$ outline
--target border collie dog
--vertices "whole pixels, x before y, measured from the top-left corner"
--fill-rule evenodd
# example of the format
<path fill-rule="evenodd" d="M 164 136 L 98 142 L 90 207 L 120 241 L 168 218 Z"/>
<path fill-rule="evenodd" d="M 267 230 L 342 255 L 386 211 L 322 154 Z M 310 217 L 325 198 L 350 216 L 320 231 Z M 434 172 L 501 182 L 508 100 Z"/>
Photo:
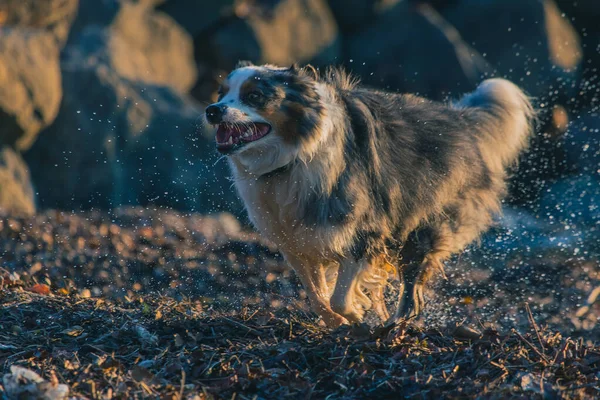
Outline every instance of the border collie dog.
<path fill-rule="evenodd" d="M 387 323 L 417 316 L 424 307 L 424 286 L 436 271 L 443 275 L 443 262 L 475 240 L 489 227 L 495 215 L 501 212 L 501 199 L 506 190 L 507 167 L 516 162 L 531 135 L 534 112 L 529 99 L 515 84 L 503 79 L 487 79 L 474 91 L 451 105 L 434 102 L 412 95 L 383 92 L 362 87 L 341 69 L 332 68 L 321 75 L 312 66 L 283 68 L 270 65 L 257 66 L 241 61 L 221 85 L 218 101 L 205 109 L 206 122 L 215 127 L 216 149 L 228 158 L 235 184 L 253 224 L 263 235 L 276 244 L 305 287 L 312 307 L 328 326 L 359 322 L 370 307 Z M 391 319 L 386 309 L 383 292 L 391 271 L 402 281 L 397 309 Z"/>

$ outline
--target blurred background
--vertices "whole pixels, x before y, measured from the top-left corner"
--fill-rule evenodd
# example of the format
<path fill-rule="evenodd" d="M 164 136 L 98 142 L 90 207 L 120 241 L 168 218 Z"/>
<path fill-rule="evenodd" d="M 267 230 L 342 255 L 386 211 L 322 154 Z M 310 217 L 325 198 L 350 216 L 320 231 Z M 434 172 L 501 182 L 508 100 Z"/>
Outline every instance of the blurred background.
<path fill-rule="evenodd" d="M 513 182 L 509 203 L 535 217 L 586 225 L 586 231 L 597 232 L 600 218 L 600 117 L 599 112 L 600 4 L 595 0 L 221 0 L 0 0 L 0 208 L 9 212 L 30 214 L 49 208 L 66 210 L 109 209 L 124 205 L 154 205 L 204 213 L 228 211 L 243 215 L 228 176 L 226 162 L 217 156 L 213 139 L 198 126 L 204 106 L 214 100 L 219 81 L 240 59 L 276 64 L 311 63 L 319 68 L 342 64 L 370 86 L 393 91 L 416 93 L 437 100 L 450 100 L 474 89 L 483 78 L 494 76 L 508 77 L 533 96 L 541 112 L 540 125 L 530 153 L 525 156 Z"/>

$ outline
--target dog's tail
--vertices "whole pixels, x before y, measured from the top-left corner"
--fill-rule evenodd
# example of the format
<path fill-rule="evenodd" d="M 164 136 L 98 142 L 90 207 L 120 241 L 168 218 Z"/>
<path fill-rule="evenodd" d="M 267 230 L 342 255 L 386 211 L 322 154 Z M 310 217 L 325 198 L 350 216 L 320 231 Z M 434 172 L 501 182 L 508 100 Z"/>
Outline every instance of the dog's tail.
<path fill-rule="evenodd" d="M 489 161 L 498 160 L 501 165 L 497 166 L 504 168 L 516 162 L 520 152 L 528 146 L 530 136 L 532 135 L 535 118 L 535 111 L 528 96 L 518 87 L 510 81 L 498 78 L 486 80 L 473 92 L 465 96 L 456 104 L 456 108 L 474 108 L 478 110 L 473 114 L 477 120 L 480 133 L 480 147 L 485 159 Z"/>

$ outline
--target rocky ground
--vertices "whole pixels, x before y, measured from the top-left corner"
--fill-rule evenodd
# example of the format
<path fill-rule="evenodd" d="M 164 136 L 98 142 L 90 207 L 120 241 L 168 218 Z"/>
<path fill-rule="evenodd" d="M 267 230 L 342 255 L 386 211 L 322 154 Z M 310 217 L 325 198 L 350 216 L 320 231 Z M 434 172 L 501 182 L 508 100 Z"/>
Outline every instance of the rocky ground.
<path fill-rule="evenodd" d="M 543 234 L 555 244 L 547 249 L 524 243 L 525 238 L 539 244 L 534 227 L 526 225 L 513 210 L 481 243 L 448 265 L 448 282 L 440 282 L 429 294 L 428 309 L 420 320 L 383 330 L 372 315 L 368 325 L 325 329 L 308 309 L 305 293 L 274 247 L 227 215 L 206 216 L 140 208 L 121 208 L 110 213 L 91 211 L 77 214 L 49 211 L 27 218 L 5 217 L 0 220 L 0 362 L 5 374 L 2 391 L 9 398 L 24 390 L 60 397 L 66 391 L 78 398 L 362 398 L 435 397 L 524 398 L 596 398 L 600 393 L 600 301 L 600 269 L 596 250 L 577 241 L 573 248 L 560 233 Z M 29 385 L 18 366 L 37 372 L 45 382 Z M 388 291 L 392 308 L 393 282 Z"/>

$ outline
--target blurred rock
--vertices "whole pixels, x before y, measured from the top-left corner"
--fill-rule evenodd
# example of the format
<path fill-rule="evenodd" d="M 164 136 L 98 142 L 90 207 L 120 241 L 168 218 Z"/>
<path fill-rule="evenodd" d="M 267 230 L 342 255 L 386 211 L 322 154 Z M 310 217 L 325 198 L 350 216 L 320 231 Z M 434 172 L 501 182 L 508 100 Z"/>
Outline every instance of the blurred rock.
<path fill-rule="evenodd" d="M 374 20 L 377 14 L 377 7 L 381 2 L 381 0 L 329 0 L 328 3 L 341 31 L 345 33 L 350 33 L 361 29 L 366 24 Z"/>
<path fill-rule="evenodd" d="M 442 13 L 448 21 L 454 25 L 464 40 L 479 52 L 494 68 L 493 74 L 507 77 L 522 87 L 531 95 L 537 98 L 540 104 L 554 104 L 569 97 L 573 93 L 582 57 L 582 52 L 579 37 L 567 18 L 563 17 L 553 0 L 485 0 L 463 0 L 454 7 L 445 8 Z"/>
<path fill-rule="evenodd" d="M 122 5 L 120 1 L 116 0 L 79 0 L 80 3 L 76 18 L 73 22 L 69 35 L 68 40 L 69 43 L 77 39 L 83 30 L 93 25 L 101 27 L 105 27 L 110 25 L 118 14 Z M 132 0 L 124 0 L 128 2 Z"/>
<path fill-rule="evenodd" d="M 79 0 L 0 0 L 0 26 L 15 26 L 37 28 L 42 28 L 52 33 L 61 45 L 66 41 L 69 31 L 71 25 L 77 12 Z"/>
<path fill-rule="evenodd" d="M 585 111 L 576 120 L 572 121 L 564 138 L 564 147 L 566 155 L 566 160 L 568 168 L 579 172 L 600 176 L 600 111 L 593 112 Z"/>
<path fill-rule="evenodd" d="M 395 6 L 399 2 L 404 1 L 410 5 L 417 6 L 426 3 L 438 10 L 448 7 L 453 6 L 462 0 L 328 0 L 329 5 L 341 31 L 344 33 L 351 33 L 361 30 L 365 25 L 373 22 L 377 15 Z"/>
<path fill-rule="evenodd" d="M 232 68 L 237 61 L 244 59 L 259 63 L 272 63 L 285 66 L 294 62 L 312 62 L 325 65 L 335 63 L 340 53 L 340 45 L 336 23 L 324 0 L 283 0 L 274 2 L 268 7 L 259 7 L 253 2 L 242 2 L 235 13 L 242 18 L 235 18 L 217 29 L 195 37 L 196 59 L 214 67 L 227 70 Z"/>
<path fill-rule="evenodd" d="M 540 202 L 540 215 L 545 218 L 549 218 L 551 222 L 558 223 L 565 225 L 581 227 L 585 226 L 590 227 L 595 227 L 597 232 L 600 228 L 600 180 L 596 177 L 589 175 L 582 175 L 578 177 L 569 177 L 552 184 L 546 191 Z"/>
<path fill-rule="evenodd" d="M 61 99 L 61 80 L 59 62 L 59 49 L 53 34 L 42 30 L 12 27 L 0 28 L 0 145 L 9 145 L 21 150 L 29 148 L 40 130 L 50 124 L 54 119 L 58 111 Z"/>
<path fill-rule="evenodd" d="M 90 61 L 104 63 L 123 77 L 131 81 L 168 86 L 183 93 L 188 92 L 196 81 L 196 68 L 193 57 L 193 46 L 191 36 L 166 14 L 154 11 L 156 1 L 110 0 L 82 0 L 79 13 L 73 27 L 66 51 L 76 51 L 90 57 Z"/>
<path fill-rule="evenodd" d="M 575 100 L 575 106 L 589 107 L 593 101 L 597 102 L 600 95 L 600 86 L 596 85 L 586 85 L 586 81 L 598 79 L 598 67 L 600 64 L 600 24 L 597 23 L 600 19 L 600 7 L 597 0 L 557 0 L 558 6 L 566 15 L 579 34 L 582 43 L 583 55 L 583 84 L 581 90 Z"/>
<path fill-rule="evenodd" d="M 5 213 L 24 215 L 31 215 L 35 213 L 35 199 L 28 169 L 20 155 L 10 148 L 5 146 L 0 149 L 0 212 Z"/>
<path fill-rule="evenodd" d="M 208 30 L 215 29 L 218 25 L 234 15 L 234 0 L 209 1 L 201 0 L 166 0 L 156 8 L 169 15 L 180 25 L 185 29 L 194 37 L 195 37 Z"/>
<path fill-rule="evenodd" d="M 124 204 L 157 205 L 206 212 L 227 208 L 235 198 L 225 161 L 218 163 L 213 138 L 205 138 L 198 132 L 197 121 L 202 111 L 194 106 L 188 98 L 165 86 L 155 86 L 126 79 L 101 59 L 95 59 L 95 54 L 85 56 L 76 51 L 65 53 L 63 64 L 64 99 L 56 122 L 42 134 L 31 150 L 26 155 L 40 199 L 40 206 L 65 209 L 109 208 Z"/>
<path fill-rule="evenodd" d="M 427 5 L 414 6 L 406 2 L 401 2 L 381 12 L 376 21 L 357 34 L 350 35 L 346 41 L 344 61 L 347 67 L 359 75 L 364 83 L 386 89 L 417 93 L 435 99 L 443 99 L 449 94 L 456 94 L 469 91 L 475 88 L 480 81 L 482 75 L 489 67 L 480 55 L 466 44 L 455 29 L 445 21 L 435 9 Z"/>
<path fill-rule="evenodd" d="M 597 23 L 600 18 L 600 9 L 597 0 L 579 0 L 575 1 L 571 0 L 556 0 L 557 3 L 560 9 L 565 12 L 572 22 L 575 27 L 580 31 L 595 32 L 600 32 L 600 25 Z"/>

